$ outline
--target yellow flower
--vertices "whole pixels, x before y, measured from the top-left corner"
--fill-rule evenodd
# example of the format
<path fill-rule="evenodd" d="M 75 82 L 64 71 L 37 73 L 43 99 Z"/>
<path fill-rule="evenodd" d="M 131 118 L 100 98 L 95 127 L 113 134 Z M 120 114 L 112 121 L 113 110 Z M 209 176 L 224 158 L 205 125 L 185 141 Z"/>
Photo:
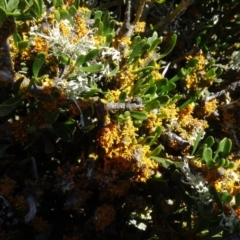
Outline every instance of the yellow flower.
<path fill-rule="evenodd" d="M 212 112 L 216 110 L 218 101 L 215 99 L 213 99 L 213 100 L 206 103 L 204 107 L 204 112 L 205 116 L 207 116 L 211 115 Z"/>
<path fill-rule="evenodd" d="M 69 36 L 67 37 L 71 36 L 71 33 L 70 24 L 67 20 L 67 22 L 63 20 L 62 19 L 59 23 L 59 28 L 63 36 Z"/>
<path fill-rule="evenodd" d="M 157 127 L 162 125 L 162 120 L 161 118 L 157 116 L 157 114 L 151 111 L 151 112 L 148 113 L 148 118 L 145 122 L 144 120 L 144 126 L 149 130 L 149 134 L 155 133 L 154 132 L 156 128 Z"/>
<path fill-rule="evenodd" d="M 74 29 L 75 33 L 77 36 L 72 39 L 73 44 L 74 43 L 79 41 L 80 39 L 88 34 L 89 30 L 87 27 L 85 19 L 81 17 L 77 14 L 75 16 L 75 24 Z"/>
<path fill-rule="evenodd" d="M 146 24 L 146 22 L 137 22 L 134 26 L 134 33 L 139 33 L 144 32 Z"/>
<path fill-rule="evenodd" d="M 49 46 L 46 40 L 43 38 L 37 35 L 35 35 L 34 40 L 34 51 L 38 53 L 41 52 L 43 52 L 48 53 L 49 47 Z"/>
<path fill-rule="evenodd" d="M 132 68 L 131 64 L 129 67 L 126 63 L 126 65 L 124 65 L 122 69 L 119 70 L 116 80 L 117 80 L 116 85 L 120 87 L 122 91 L 126 91 L 128 93 L 130 92 L 135 82 L 136 79 L 137 81 L 137 75 L 133 73 L 132 72 Z"/>
<path fill-rule="evenodd" d="M 105 36 L 96 35 L 95 37 L 94 35 L 94 42 L 96 47 L 98 47 L 105 46 L 106 38 Z"/>
<path fill-rule="evenodd" d="M 160 114 L 165 117 L 162 118 L 176 118 L 178 114 L 178 109 L 175 104 L 171 104 L 171 105 L 164 107 L 163 106 L 160 110 Z"/>
<path fill-rule="evenodd" d="M 110 92 L 109 90 L 105 96 L 108 102 L 118 102 L 120 94 L 121 94 L 121 91 L 119 90 L 110 90 Z"/>

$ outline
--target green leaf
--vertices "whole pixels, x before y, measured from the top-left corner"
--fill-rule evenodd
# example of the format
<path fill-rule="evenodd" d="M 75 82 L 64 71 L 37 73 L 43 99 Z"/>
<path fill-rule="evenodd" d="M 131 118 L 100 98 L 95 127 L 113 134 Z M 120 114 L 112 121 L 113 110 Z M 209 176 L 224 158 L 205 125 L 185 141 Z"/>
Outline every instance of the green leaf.
<path fill-rule="evenodd" d="M 110 14 L 109 11 L 104 11 L 102 19 L 102 21 L 105 27 L 108 23 L 110 18 Z"/>
<path fill-rule="evenodd" d="M 216 76 L 216 72 L 215 74 L 216 68 L 213 68 L 209 70 L 208 71 L 205 75 L 205 77 L 210 78 L 212 78 Z"/>
<path fill-rule="evenodd" d="M 213 185 L 209 185 L 209 192 L 214 198 L 214 199 L 216 202 L 219 208 L 219 209 L 223 210 L 223 205 L 218 193 Z"/>
<path fill-rule="evenodd" d="M 199 61 L 198 59 L 192 58 L 188 61 L 187 66 L 187 68 L 192 67 L 192 68 L 196 66 Z"/>
<path fill-rule="evenodd" d="M 4 117 L 6 116 L 14 110 L 22 101 L 21 97 L 17 96 L 16 96 L 12 98 L 7 100 L 8 101 L 3 102 L 0 106 L 0 117 Z"/>
<path fill-rule="evenodd" d="M 214 143 L 215 142 L 213 137 L 212 136 L 208 136 L 204 141 L 203 144 L 207 144 L 207 147 L 211 147 Z"/>
<path fill-rule="evenodd" d="M 101 64 L 96 64 L 94 65 L 93 65 L 85 67 L 79 67 L 79 70 L 82 70 L 87 72 L 96 73 L 101 71 L 102 69 L 103 71 L 103 65 Z"/>
<path fill-rule="evenodd" d="M 152 37 L 148 38 L 148 43 L 151 45 L 158 37 L 158 33 L 155 31 L 154 30 Z"/>
<path fill-rule="evenodd" d="M 14 83 L 13 84 L 12 89 L 14 93 L 18 93 L 20 91 L 20 87 L 22 83 L 25 79 L 26 78 L 22 77 L 17 80 L 16 79 Z"/>
<path fill-rule="evenodd" d="M 236 168 L 235 167 L 235 166 L 234 162 L 229 162 L 228 167 L 230 169 Z"/>
<path fill-rule="evenodd" d="M 221 151 L 221 157 L 226 157 L 230 154 L 232 147 L 232 141 L 230 139 L 226 138 L 225 138 L 221 140 L 218 147 L 217 153 L 220 153 Z"/>
<path fill-rule="evenodd" d="M 36 79 L 38 76 L 38 74 L 45 61 L 45 54 L 43 53 L 38 53 L 33 63 L 33 67 L 32 72 L 33 70 L 33 75 Z"/>
<path fill-rule="evenodd" d="M 0 28 L 5 21 L 7 17 L 7 14 L 5 10 L 1 7 L 0 8 Z"/>
<path fill-rule="evenodd" d="M 149 189 L 153 189 L 154 193 L 163 194 L 168 194 L 169 192 L 169 187 L 167 182 L 160 179 L 154 178 L 150 178 L 149 181 L 151 188 Z M 136 238 L 139 239 L 141 238 Z"/>
<path fill-rule="evenodd" d="M 203 152 L 202 158 L 203 156 L 203 158 L 206 163 L 210 161 L 211 159 L 212 161 L 212 149 L 210 148 L 205 148 Z"/>
<path fill-rule="evenodd" d="M 43 1 L 41 0 L 34 0 L 34 4 L 32 9 L 34 10 L 36 16 L 39 18 L 42 16 L 43 12 L 43 8 L 42 4 L 43 6 Z"/>
<path fill-rule="evenodd" d="M 63 141 L 71 141 L 73 140 L 73 136 L 70 126 L 72 126 L 64 123 L 58 122 L 57 122 L 55 124 L 54 122 L 53 129 L 54 131 L 58 138 L 59 138 Z"/>
<path fill-rule="evenodd" d="M 121 92 L 119 96 L 119 98 L 118 102 L 121 103 L 125 103 L 126 97 L 127 97 L 127 93 L 125 92 Z"/>
<path fill-rule="evenodd" d="M 230 163 L 228 159 L 224 159 L 224 163 L 223 167 L 227 168 L 229 164 Z"/>
<path fill-rule="evenodd" d="M 38 14 L 38 18 L 39 16 L 40 18 L 43 13 L 43 1 L 41 0 L 35 0 L 35 2 L 37 5 L 39 10 Z"/>
<path fill-rule="evenodd" d="M 93 89 L 92 89 L 85 93 L 84 96 L 85 99 L 88 99 L 93 96 L 97 93 L 101 91 L 100 90 L 96 88 L 95 88 Z"/>
<path fill-rule="evenodd" d="M 225 162 L 227 161 L 223 158 L 220 158 L 217 162 L 217 166 L 219 167 L 223 167 L 227 164 L 228 166 L 228 162 Z"/>
<path fill-rule="evenodd" d="M 161 59 L 166 56 L 171 52 L 175 45 L 177 40 L 177 35 L 175 34 L 174 33 L 171 37 L 171 41 L 169 46 L 168 47 L 165 51 L 165 52 L 160 55 L 159 59 Z"/>
<path fill-rule="evenodd" d="M 68 10 L 68 11 L 70 15 L 70 16 L 74 17 L 77 11 L 76 7 L 72 5 Z"/>
<path fill-rule="evenodd" d="M 240 192 L 238 192 L 235 196 L 235 203 L 238 209 L 239 207 L 240 209 Z"/>
<path fill-rule="evenodd" d="M 54 152 L 54 146 L 52 141 L 49 137 L 45 136 L 44 137 L 44 149 L 45 153 L 50 154 Z"/>
<path fill-rule="evenodd" d="M 166 93 L 175 89 L 176 87 L 176 85 L 174 83 L 170 82 L 168 82 L 167 85 L 163 86 L 161 89 L 160 93 Z"/>
<path fill-rule="evenodd" d="M 36 126 L 34 125 L 30 125 L 27 130 L 28 133 L 30 134 L 34 134 L 36 131 Z"/>
<path fill-rule="evenodd" d="M 135 58 L 140 56 L 144 50 L 144 49 L 146 46 L 146 39 L 142 39 L 139 43 L 140 44 L 135 45 L 131 53 L 127 62 L 127 63 L 131 63 Z"/>
<path fill-rule="evenodd" d="M 156 156 L 161 152 L 162 148 L 162 146 L 158 146 L 152 151 L 151 152 L 149 155 L 150 159 L 151 157 L 152 156 Z M 150 144 L 147 145 L 152 146 Z"/>
<path fill-rule="evenodd" d="M 29 41 L 21 41 L 19 42 L 18 43 L 18 48 L 20 52 L 27 48 L 29 44 Z"/>
<path fill-rule="evenodd" d="M 109 21 L 109 22 L 106 26 L 105 24 L 103 25 L 107 27 L 105 27 L 104 32 L 104 36 L 108 35 L 108 34 L 112 33 L 115 27 L 115 22 L 116 21 L 113 20 Z"/>
<path fill-rule="evenodd" d="M 0 158 L 3 157 L 6 151 L 12 144 L 0 144 Z"/>
<path fill-rule="evenodd" d="M 94 49 L 90 51 L 90 52 L 86 54 L 85 58 L 85 62 L 82 64 L 86 63 L 94 58 L 99 54 L 100 50 L 101 49 Z"/>
<path fill-rule="evenodd" d="M 82 0 L 75 0 L 74 2 L 74 6 L 76 7 L 77 10 L 79 8 L 81 1 Z"/>
<path fill-rule="evenodd" d="M 167 159 L 154 156 L 150 155 L 149 158 L 150 158 L 161 164 L 162 164 L 163 167 L 167 169 L 174 163 L 170 160 L 168 159 Z"/>
<path fill-rule="evenodd" d="M 46 112 L 43 114 L 45 119 L 52 124 L 55 122 L 56 122 L 57 119 L 59 115 L 59 112 Z"/>
<path fill-rule="evenodd" d="M 174 104 L 179 101 L 182 97 L 182 95 L 176 94 L 168 101 L 168 105 Z"/>
<path fill-rule="evenodd" d="M 118 71 L 119 69 L 119 65 L 117 65 L 119 64 L 115 65 L 115 68 L 106 76 L 110 77 L 114 76 Z"/>
<path fill-rule="evenodd" d="M 99 20 L 98 27 L 98 35 L 103 35 L 103 30 L 104 26 L 102 22 L 100 21 Z"/>
<path fill-rule="evenodd" d="M 6 9 L 6 1 L 0 1 L 0 7 L 3 7 L 1 8 Z"/>
<path fill-rule="evenodd" d="M 82 65 L 86 62 L 85 59 L 85 55 L 79 55 L 77 58 L 75 65 L 76 67 L 80 67 Z"/>
<path fill-rule="evenodd" d="M 141 78 L 138 80 L 137 81 L 134 85 L 132 89 L 132 95 L 134 95 L 134 96 L 138 94 L 140 92 L 140 88 L 144 80 L 144 79 Z"/>
<path fill-rule="evenodd" d="M 179 110 L 181 110 L 188 106 L 190 104 L 194 102 L 199 98 L 199 94 L 197 93 L 194 94 L 196 95 L 190 98 L 182 104 L 179 108 Z"/>
<path fill-rule="evenodd" d="M 99 19 L 101 19 L 102 15 L 102 12 L 100 11 L 96 11 L 94 15 L 94 20 Z"/>
<path fill-rule="evenodd" d="M 9 12 L 11 12 L 16 9 L 19 4 L 19 0 L 9 0 L 7 3 L 6 11 L 7 10 Z"/>
<path fill-rule="evenodd" d="M 209 159 L 207 163 L 206 161 L 206 166 L 210 169 L 215 167 L 216 165 L 215 161 L 213 159 Z"/>
<path fill-rule="evenodd" d="M 21 36 L 16 32 L 13 34 L 14 44 L 15 42 L 16 46 L 18 46 L 18 42 L 21 42 L 22 40 Z"/>
<path fill-rule="evenodd" d="M 147 95 L 152 95 L 150 96 L 154 97 L 157 89 L 156 85 L 155 84 L 153 85 L 148 87 L 144 93 L 142 93 L 146 96 Z"/>
<path fill-rule="evenodd" d="M 171 175 L 171 179 L 175 182 L 181 182 L 182 176 L 183 176 L 181 172 L 177 169 L 175 169 L 173 173 Z"/>
<path fill-rule="evenodd" d="M 55 18 L 58 22 L 61 20 L 60 11 L 58 10 L 54 10 L 54 14 Z"/>
<path fill-rule="evenodd" d="M 65 65 L 69 65 L 70 63 L 70 59 L 67 55 L 62 53 L 58 58 L 61 64 Z"/>
<path fill-rule="evenodd" d="M 168 83 L 168 82 L 167 78 L 162 78 L 164 79 L 157 80 L 155 83 L 159 91 L 160 90 L 161 90 L 164 85 L 165 87 Z"/>
<path fill-rule="evenodd" d="M 140 43 L 141 39 L 141 37 L 140 36 L 136 36 L 133 40 L 131 46 L 130 45 L 131 49 L 132 49 Z"/>
<path fill-rule="evenodd" d="M 62 20 L 67 19 L 69 19 L 69 13 L 65 10 L 59 10 L 60 16 L 61 21 Z"/>
<path fill-rule="evenodd" d="M 207 224 L 210 222 L 214 223 L 215 221 L 215 223 L 219 222 L 220 218 L 219 220 L 219 213 L 217 212 L 210 212 L 206 210 L 203 210 L 202 206 L 199 202 L 197 205 L 199 214 L 202 219 L 206 222 L 207 222 Z"/>
<path fill-rule="evenodd" d="M 63 5 L 63 3 L 64 5 L 63 0 L 53 0 L 52 2 L 54 7 L 57 8 L 62 8 Z"/>
<path fill-rule="evenodd" d="M 68 126 L 73 125 L 77 122 L 76 121 L 72 119 L 70 120 L 69 120 L 63 123 L 66 125 L 70 125 Z"/>
<path fill-rule="evenodd" d="M 114 34 L 112 33 L 110 33 L 106 35 L 106 44 L 105 42 L 106 46 L 110 46 L 111 43 L 114 37 Z"/>
<path fill-rule="evenodd" d="M 150 48 L 149 51 L 154 51 L 157 46 L 161 43 L 162 43 L 162 38 L 158 38 L 156 39 L 150 44 Z"/>
<path fill-rule="evenodd" d="M 148 66 L 146 67 L 140 68 L 137 70 L 132 72 L 135 74 L 144 73 L 149 73 L 153 71 L 154 69 L 154 67 L 152 66 Z"/>
<path fill-rule="evenodd" d="M 131 117 L 132 117 L 139 120 L 144 120 L 148 119 L 148 117 L 147 113 L 143 112 L 135 111 L 130 111 Z"/>
<path fill-rule="evenodd" d="M 155 131 L 154 134 L 153 138 L 152 136 L 150 136 L 144 139 L 147 140 L 148 140 L 149 137 L 150 141 L 148 144 L 150 146 L 155 143 L 155 142 L 161 134 L 162 132 L 162 130 L 160 126 L 158 126 Z M 160 145 L 158 149 L 158 147 L 152 151 L 149 155 L 157 155 L 160 151 L 158 152 L 156 152 L 160 149 L 161 151 L 161 146 Z"/>
<path fill-rule="evenodd" d="M 227 192 L 224 192 L 220 193 L 220 196 L 221 200 L 227 203 L 230 203 L 233 197 L 232 196 L 232 195 Z"/>
<path fill-rule="evenodd" d="M 154 109 L 158 109 L 160 106 L 160 102 L 156 99 L 155 99 L 151 100 L 151 101 L 146 103 L 145 106 L 145 111 L 148 112 Z"/>
<path fill-rule="evenodd" d="M 167 104 L 170 98 L 166 95 L 161 96 L 157 97 L 158 102 L 159 100 L 160 106 L 163 106 Z"/>
<path fill-rule="evenodd" d="M 208 230 L 210 231 L 204 236 L 204 240 L 222 240 L 222 234 L 219 234 L 223 231 L 223 227 L 218 225 L 214 227 Z"/>

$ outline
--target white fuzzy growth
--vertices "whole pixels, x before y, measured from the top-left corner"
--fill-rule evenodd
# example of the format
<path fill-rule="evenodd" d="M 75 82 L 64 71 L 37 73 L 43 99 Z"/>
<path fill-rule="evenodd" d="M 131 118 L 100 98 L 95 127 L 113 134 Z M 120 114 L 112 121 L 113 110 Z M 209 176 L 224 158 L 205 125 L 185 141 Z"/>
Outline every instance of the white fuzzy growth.
<path fill-rule="evenodd" d="M 91 83 L 96 82 L 109 75 L 113 69 L 113 66 L 117 65 L 121 60 L 120 52 L 114 48 L 105 46 L 99 47 L 100 51 L 99 55 L 87 62 L 85 66 L 90 66 L 102 64 L 104 68 L 100 72 L 96 74 L 96 73 L 85 71 L 79 68 L 75 68 L 75 72 L 76 76 L 71 79 L 55 78 L 55 85 L 65 89 L 67 95 L 71 98 L 77 99 L 82 93 L 91 90 Z M 74 28 L 68 20 L 60 20 L 66 26 L 72 34 L 68 36 L 64 36 L 61 31 L 59 23 L 57 22 L 49 29 L 47 34 L 40 32 L 36 26 L 31 27 L 30 35 L 35 36 L 39 36 L 45 39 L 48 43 L 51 54 L 58 58 L 62 55 L 68 56 L 74 63 L 80 55 L 85 55 L 92 50 L 97 48 L 95 45 L 94 37 L 93 37 L 96 29 L 91 29 L 86 35 L 81 38 L 76 42 L 72 42 L 72 37 L 73 39 L 75 33 Z M 34 37 L 31 43 L 34 45 Z"/>
<path fill-rule="evenodd" d="M 229 207 L 231 210 L 231 214 L 227 216 L 223 211 L 222 214 L 222 218 L 220 222 L 220 226 L 221 226 L 225 229 L 229 231 L 229 233 L 232 233 L 236 224 L 236 223 L 240 221 L 238 218 L 237 220 L 237 216 L 234 210 L 231 206 L 230 204 Z"/>
<path fill-rule="evenodd" d="M 195 199 L 201 202 L 206 203 L 209 201 L 210 197 L 210 195 L 208 187 L 208 182 L 202 177 L 200 173 L 198 173 L 195 175 L 191 173 L 187 159 L 184 159 L 184 163 L 181 169 L 184 175 L 186 180 L 182 180 L 183 183 L 189 185 L 191 185 L 191 189 L 192 187 L 196 192 L 196 196 L 191 196 Z"/>
<path fill-rule="evenodd" d="M 90 33 L 80 39 L 79 40 L 78 42 L 74 43 L 71 42 L 72 36 L 64 36 L 60 30 L 58 21 L 57 21 L 53 27 L 49 29 L 49 33 L 48 35 L 41 33 L 37 33 L 37 35 L 41 36 L 47 40 L 54 56 L 58 57 L 63 54 L 64 54 L 70 57 L 74 60 L 78 59 L 76 58 L 81 54 L 83 55 L 87 54 L 90 50 L 94 48 L 94 41 L 92 37 L 91 38 Z M 73 28 L 68 20 L 63 20 L 63 23 L 73 32 Z"/>

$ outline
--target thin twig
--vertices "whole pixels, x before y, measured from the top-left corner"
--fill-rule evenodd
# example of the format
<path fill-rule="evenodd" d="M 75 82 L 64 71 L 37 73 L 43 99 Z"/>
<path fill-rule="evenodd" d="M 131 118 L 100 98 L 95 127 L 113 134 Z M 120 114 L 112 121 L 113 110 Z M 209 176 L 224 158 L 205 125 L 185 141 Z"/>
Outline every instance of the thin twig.
<path fill-rule="evenodd" d="M 133 28 L 133 27 L 130 22 L 131 8 L 131 0 L 127 0 L 127 5 L 125 13 L 124 20 L 123 24 L 120 29 L 117 30 L 116 35 L 118 36 L 129 37 L 131 35 Z"/>
<path fill-rule="evenodd" d="M 226 94 L 226 93 L 230 91 L 234 91 L 237 87 L 240 87 L 240 82 L 238 81 L 239 82 L 234 82 L 230 84 L 227 88 L 209 96 L 203 99 L 203 100 L 205 103 L 217 98 L 219 98 L 221 96 Z"/>
<path fill-rule="evenodd" d="M 141 0 L 140 3 L 140 4 L 137 11 L 133 24 L 135 25 L 138 21 L 139 23 L 140 18 L 141 18 L 144 7 L 146 3 L 146 0 Z"/>
<path fill-rule="evenodd" d="M 154 30 L 163 31 L 164 27 L 169 24 L 176 18 L 191 5 L 192 5 L 194 1 L 192 0 L 182 0 L 177 7 L 177 8 L 174 9 L 172 13 L 171 13 L 160 22 L 156 25 L 155 24 Z"/>

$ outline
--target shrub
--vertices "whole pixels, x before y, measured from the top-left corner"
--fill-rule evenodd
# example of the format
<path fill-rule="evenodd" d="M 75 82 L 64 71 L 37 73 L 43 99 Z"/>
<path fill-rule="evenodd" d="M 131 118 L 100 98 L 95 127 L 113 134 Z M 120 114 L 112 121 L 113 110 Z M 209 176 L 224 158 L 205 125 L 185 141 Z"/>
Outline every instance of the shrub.
<path fill-rule="evenodd" d="M 120 8 L 126 12 L 124 16 L 109 2 L 95 3 L 75 1 L 10 0 L 0 3 L 0 44 L 1 50 L 0 81 L 1 86 L 0 123 L 0 163 L 1 167 L 0 190 L 1 208 L 0 235 L 2 239 L 166 239 L 221 239 L 239 230 L 239 159 L 236 152 L 239 145 L 237 131 L 238 116 L 235 111 L 239 104 L 237 100 L 225 105 L 223 96 L 235 98 L 231 91 L 238 87 L 237 81 L 225 88 L 226 79 L 220 77 L 225 59 L 217 62 L 218 57 L 214 51 L 228 51 L 221 47 L 221 33 L 217 42 L 213 39 L 209 41 L 210 30 L 217 34 L 216 25 L 208 26 L 217 17 L 225 18 L 213 11 L 211 18 L 193 37 L 197 41 L 193 51 L 188 52 L 171 64 L 173 54 L 177 54 L 183 35 L 178 32 L 177 23 L 183 21 L 198 6 L 203 20 L 211 13 L 202 11 L 209 1 L 181 1 L 177 7 L 157 24 L 147 22 L 152 10 L 162 11 L 165 3 L 158 1 L 147 3 L 141 0 L 135 16 L 131 17 L 131 0 L 121 4 Z M 238 24 L 239 15 L 230 16 L 239 5 L 235 0 L 229 5 L 216 0 L 220 12 L 228 8 L 228 16 Z M 228 40 L 228 46 L 237 57 L 237 43 Z M 238 60 L 235 56 L 230 62 L 237 72 Z M 147 15 L 145 21 L 140 22 L 142 11 Z M 146 12 L 146 4 L 151 9 Z"/>

